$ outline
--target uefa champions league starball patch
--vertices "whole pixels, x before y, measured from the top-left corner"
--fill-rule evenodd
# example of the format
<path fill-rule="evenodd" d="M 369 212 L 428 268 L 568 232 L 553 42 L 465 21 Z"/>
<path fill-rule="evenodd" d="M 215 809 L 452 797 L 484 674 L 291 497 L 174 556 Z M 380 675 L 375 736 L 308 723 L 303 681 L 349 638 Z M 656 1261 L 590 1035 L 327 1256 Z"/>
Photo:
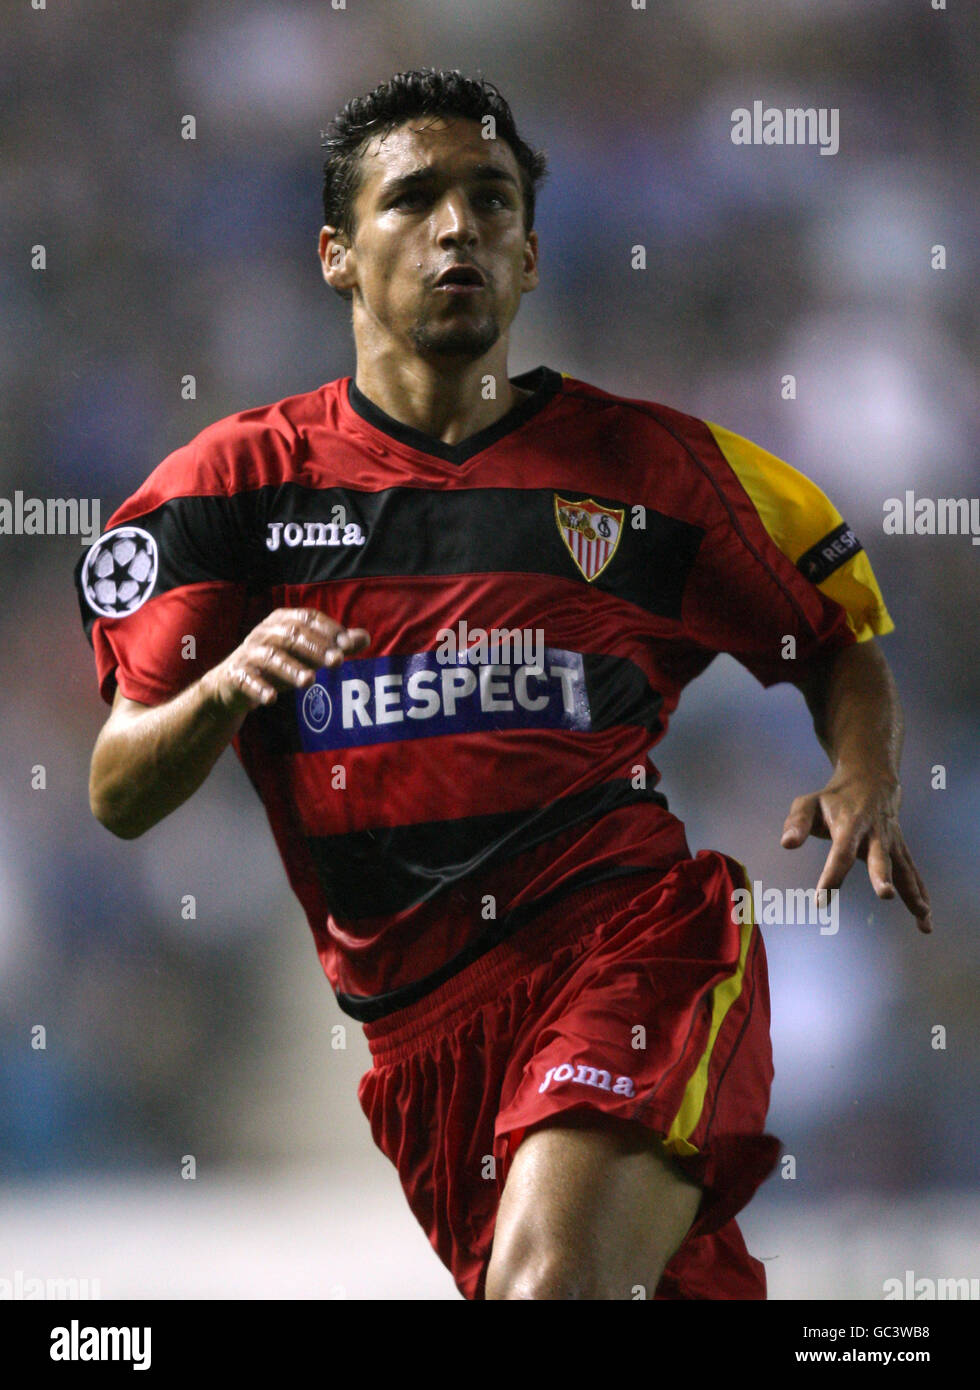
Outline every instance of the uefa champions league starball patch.
<path fill-rule="evenodd" d="M 158 549 L 154 538 L 146 531 L 136 526 L 123 526 L 106 533 L 91 548 L 84 563 L 81 576 L 83 590 L 90 607 L 102 617 L 121 618 L 133 613 L 147 600 L 152 592 L 158 574 Z"/>

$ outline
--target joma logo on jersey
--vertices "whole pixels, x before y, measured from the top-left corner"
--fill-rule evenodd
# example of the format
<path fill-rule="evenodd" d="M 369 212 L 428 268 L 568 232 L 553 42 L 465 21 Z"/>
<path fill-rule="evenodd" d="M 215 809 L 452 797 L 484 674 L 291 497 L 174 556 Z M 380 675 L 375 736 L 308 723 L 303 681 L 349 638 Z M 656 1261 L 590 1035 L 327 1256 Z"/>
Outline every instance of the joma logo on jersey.
<path fill-rule="evenodd" d="M 268 524 L 265 545 L 271 551 L 279 550 L 281 544 L 290 547 L 359 546 L 365 544 L 365 536 L 357 523 L 320 522 L 274 522 Z"/>
<path fill-rule="evenodd" d="M 633 1080 L 627 1076 L 617 1076 L 614 1083 L 608 1070 L 583 1064 L 575 1066 L 566 1063 L 548 1069 L 543 1082 L 539 1087 L 539 1093 L 543 1093 L 553 1083 L 557 1084 L 569 1081 L 609 1091 L 615 1094 L 631 1097 L 635 1094 Z"/>
<path fill-rule="evenodd" d="M 604 507 L 590 498 L 583 501 L 571 501 L 555 493 L 554 497 L 555 515 L 559 532 L 573 560 L 585 579 L 590 583 L 603 572 L 615 555 L 622 533 L 625 509 L 612 509 Z"/>

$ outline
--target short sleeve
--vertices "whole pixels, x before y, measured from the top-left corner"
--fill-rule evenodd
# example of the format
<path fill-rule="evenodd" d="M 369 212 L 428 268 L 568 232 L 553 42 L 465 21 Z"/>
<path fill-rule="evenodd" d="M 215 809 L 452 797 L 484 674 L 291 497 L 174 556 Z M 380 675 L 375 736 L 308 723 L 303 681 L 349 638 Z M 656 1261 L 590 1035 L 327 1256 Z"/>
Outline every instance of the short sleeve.
<path fill-rule="evenodd" d="M 818 660 L 840 648 L 892 631 L 893 625 L 868 557 L 853 530 L 819 487 L 796 469 L 739 435 L 705 422 L 719 454 L 711 461 L 718 505 L 689 584 L 686 616 L 699 642 L 713 650 L 731 653 L 767 687 L 781 681 L 800 682 Z"/>
<path fill-rule="evenodd" d="M 83 626 L 94 649 L 100 693 L 110 703 L 117 684 L 124 697 L 152 706 L 172 698 L 220 661 L 238 644 L 248 599 L 255 520 L 255 494 L 237 494 L 221 460 L 195 441 L 168 455 L 137 492 L 114 513 L 102 535 L 81 558 L 74 573 Z"/>

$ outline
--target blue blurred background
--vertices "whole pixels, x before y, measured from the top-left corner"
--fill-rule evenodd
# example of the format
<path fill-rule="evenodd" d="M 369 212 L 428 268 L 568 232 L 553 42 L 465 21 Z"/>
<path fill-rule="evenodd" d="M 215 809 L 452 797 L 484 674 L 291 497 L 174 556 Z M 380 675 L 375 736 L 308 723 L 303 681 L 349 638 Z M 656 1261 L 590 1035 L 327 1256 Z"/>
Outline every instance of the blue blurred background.
<path fill-rule="evenodd" d="M 543 363 L 618 393 L 661 401 L 751 437 L 819 482 L 865 541 L 898 630 L 883 641 L 907 709 L 903 826 L 935 904 L 936 935 L 923 940 L 901 905 L 877 902 L 859 865 L 845 886 L 838 934 L 787 924 L 768 929 L 776 1074 L 770 1125 L 796 1160 L 796 1178 L 773 1177 L 743 1218 L 775 1297 L 878 1297 L 890 1276 L 977 1276 L 977 1145 L 978 549 L 964 536 L 885 536 L 881 520 L 888 496 L 976 496 L 978 15 L 932 10 L 926 0 L 657 0 L 639 11 L 627 0 L 357 0 L 260 4 L 173 0 L 169 5 L 76 3 L 6 9 L 0 49 L 2 286 L 0 496 L 99 497 L 103 521 L 162 458 L 215 419 L 354 371 L 349 311 L 319 276 L 320 130 L 343 102 L 403 68 L 443 65 L 489 76 L 512 104 L 522 136 L 548 153 L 551 174 L 539 201 L 542 280 L 512 329 L 512 374 Z M 254 793 L 229 752 L 197 797 L 136 843 L 117 842 L 89 816 L 88 757 L 104 715 L 70 580 L 78 538 L 0 536 L 4 762 L 0 774 L 0 1272 L 99 1278 L 102 1296 L 455 1297 L 452 1285 L 404 1207 L 394 1171 L 373 1148 L 354 1091 L 369 1058 L 358 1028 L 336 1009 Z M 798 692 L 786 685 L 768 691 L 723 657 L 688 692 L 656 763 L 693 848 L 724 848 L 769 887 L 815 883 L 826 847 L 781 851 L 778 836 L 793 796 L 822 785 L 827 769 Z M 840 151 L 732 144 L 732 111 L 755 102 L 840 109 Z M 197 920 L 181 918 L 183 895 L 196 895 Z M 647 270 L 631 269 L 633 246 L 646 246 Z M 186 114 L 196 117 L 197 140 L 179 138 Z M 47 269 L 29 268 L 36 244 L 46 246 Z M 797 399 L 781 398 L 784 375 L 797 377 Z M 946 246 L 947 269 L 931 267 L 934 245 Z M 179 1177 L 186 1154 L 197 1161 L 194 1181 Z M 198 397 L 180 397 L 190 372 Z"/>

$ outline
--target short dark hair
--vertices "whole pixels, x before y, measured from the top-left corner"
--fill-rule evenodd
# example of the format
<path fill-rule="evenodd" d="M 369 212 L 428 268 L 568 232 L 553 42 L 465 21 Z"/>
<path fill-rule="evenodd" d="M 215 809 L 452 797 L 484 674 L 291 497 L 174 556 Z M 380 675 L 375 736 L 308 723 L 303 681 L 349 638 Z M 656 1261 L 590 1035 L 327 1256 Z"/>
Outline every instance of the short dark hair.
<path fill-rule="evenodd" d="M 481 121 L 488 115 L 494 118 L 496 135 L 508 142 L 518 165 L 524 204 L 525 229 L 528 233 L 534 225 L 536 190 L 546 174 L 545 153 L 533 150 L 518 134 L 510 106 L 493 84 L 483 79 L 465 77 L 459 70 L 438 70 L 428 68 L 397 73 L 366 95 L 351 99 L 321 134 L 321 148 L 326 151 L 323 173 L 323 209 L 325 223 L 353 236 L 354 232 L 353 204 L 359 186 L 360 160 L 370 139 L 386 135 L 405 121 L 420 116 L 461 117 Z"/>

